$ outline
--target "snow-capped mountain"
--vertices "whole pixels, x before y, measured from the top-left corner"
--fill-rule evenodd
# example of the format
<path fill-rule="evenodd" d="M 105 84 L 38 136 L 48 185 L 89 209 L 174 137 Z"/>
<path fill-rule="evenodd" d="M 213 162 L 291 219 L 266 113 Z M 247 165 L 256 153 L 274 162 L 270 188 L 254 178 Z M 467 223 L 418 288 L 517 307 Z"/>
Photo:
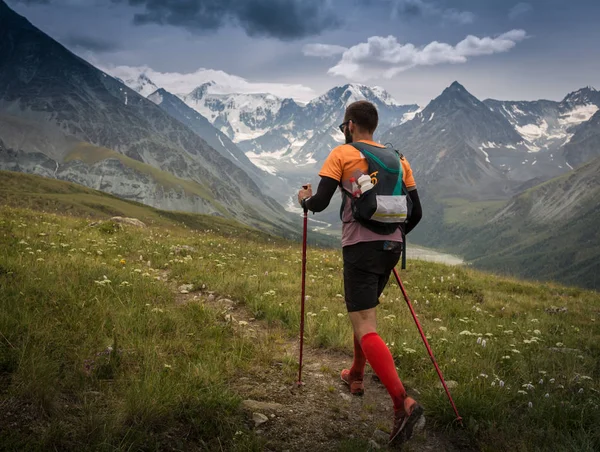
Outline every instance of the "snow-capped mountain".
<path fill-rule="evenodd" d="M 123 79 L 118 77 L 114 77 L 118 80 L 143 96 L 146 97 L 155 92 L 159 88 L 146 74 L 142 73 L 138 77 Z"/>
<path fill-rule="evenodd" d="M 198 87 L 190 93 L 179 97 L 189 106 L 204 116 L 218 129 L 224 133 L 241 148 L 256 165 L 270 173 L 296 171 L 300 168 L 306 168 L 323 161 L 333 146 L 343 142 L 344 138 L 337 128 L 343 117 L 345 107 L 356 100 L 366 99 L 374 103 L 378 108 L 380 116 L 380 131 L 396 125 L 410 118 L 410 114 L 419 108 L 415 105 L 403 106 L 382 88 L 353 84 L 334 88 L 303 106 L 289 98 L 279 98 L 271 94 L 222 94 L 222 89 L 214 82 L 208 82 Z"/>
<path fill-rule="evenodd" d="M 573 132 L 571 139 L 562 149 L 563 154 L 569 166 L 575 168 L 595 158 L 600 157 L 600 109 L 587 121 L 569 130 Z"/>
<path fill-rule="evenodd" d="M 0 129 L 0 169 L 29 172 L 74 182 L 160 208 L 210 214 L 239 219 L 249 225 L 281 231 L 293 229 L 284 210 L 273 198 L 261 191 L 256 182 L 240 167 L 214 149 L 196 133 L 149 100 L 80 58 L 16 13 L 0 0 L 0 42 L 10 45 L 0 45 Z M 151 85 L 144 80 L 143 87 Z"/>
<path fill-rule="evenodd" d="M 521 184 L 535 178 L 547 179 L 567 170 L 564 161 L 558 154 L 544 153 L 532 155 L 527 143 L 505 116 L 477 99 L 459 83 L 455 82 L 411 120 L 391 130 L 383 136 L 383 141 L 392 143 L 407 156 L 417 174 L 436 191 L 474 197 L 486 197 L 505 196 L 516 191 Z"/>
<path fill-rule="evenodd" d="M 554 151 L 569 142 L 573 135 L 573 127 L 589 120 L 600 107 L 600 92 L 591 87 L 587 87 L 569 94 L 560 102 L 544 100 L 532 101 L 501 101 L 488 99 L 483 102 L 493 111 L 501 114 L 510 122 L 518 133 L 522 136 L 524 143 L 531 152 L 537 152 L 541 150 Z"/>
<path fill-rule="evenodd" d="M 254 139 L 263 135 L 277 123 L 278 115 L 284 100 L 268 93 L 244 94 L 237 93 L 227 94 L 215 94 L 211 88 L 216 86 L 216 82 L 209 82 L 200 86 L 188 94 L 179 95 L 186 104 L 204 116 L 216 127 L 228 136 L 235 142 Z M 295 101 L 286 98 L 287 103 Z"/>

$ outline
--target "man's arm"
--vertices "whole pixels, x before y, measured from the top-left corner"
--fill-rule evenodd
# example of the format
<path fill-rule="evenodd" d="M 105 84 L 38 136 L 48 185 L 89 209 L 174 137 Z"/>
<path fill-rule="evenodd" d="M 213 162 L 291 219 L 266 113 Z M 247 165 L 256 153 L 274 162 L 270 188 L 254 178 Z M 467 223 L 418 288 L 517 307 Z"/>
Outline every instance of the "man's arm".
<path fill-rule="evenodd" d="M 330 177 L 322 176 L 316 194 L 312 196 L 305 201 L 305 205 L 307 209 L 313 212 L 321 212 L 327 208 L 339 184 L 338 181 Z"/>
<path fill-rule="evenodd" d="M 416 188 L 408 192 L 410 198 L 412 202 L 412 209 L 411 216 L 409 222 L 405 226 L 405 234 L 407 234 L 416 227 L 422 218 L 422 209 L 418 193 Z"/>

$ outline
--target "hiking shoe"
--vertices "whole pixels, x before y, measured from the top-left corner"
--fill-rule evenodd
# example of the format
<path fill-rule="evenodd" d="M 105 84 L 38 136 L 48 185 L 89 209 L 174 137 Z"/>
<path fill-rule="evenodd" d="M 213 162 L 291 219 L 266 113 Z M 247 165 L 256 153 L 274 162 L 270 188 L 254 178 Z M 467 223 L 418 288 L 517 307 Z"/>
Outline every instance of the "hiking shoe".
<path fill-rule="evenodd" d="M 361 396 L 364 394 L 364 385 L 362 379 L 355 379 L 351 377 L 350 370 L 346 369 L 343 369 L 340 374 L 341 380 L 349 386 L 351 394 Z"/>
<path fill-rule="evenodd" d="M 420 421 L 424 420 L 423 414 L 424 410 L 415 400 L 407 396 L 404 402 L 404 409 L 398 410 L 395 411 L 394 425 L 390 435 L 389 444 L 395 443 L 400 444 L 408 440 L 412 437 L 414 428 Z"/>

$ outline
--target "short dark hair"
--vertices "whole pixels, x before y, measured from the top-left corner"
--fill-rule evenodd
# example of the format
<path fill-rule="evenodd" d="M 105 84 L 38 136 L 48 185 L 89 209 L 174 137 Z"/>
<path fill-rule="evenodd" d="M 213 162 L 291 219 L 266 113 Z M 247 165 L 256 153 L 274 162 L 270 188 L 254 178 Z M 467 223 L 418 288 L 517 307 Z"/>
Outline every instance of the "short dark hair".
<path fill-rule="evenodd" d="M 344 122 L 351 120 L 361 129 L 369 133 L 373 133 L 377 127 L 378 123 L 378 113 L 376 108 L 372 103 L 365 100 L 357 101 L 349 105 L 346 109 L 344 118 Z"/>

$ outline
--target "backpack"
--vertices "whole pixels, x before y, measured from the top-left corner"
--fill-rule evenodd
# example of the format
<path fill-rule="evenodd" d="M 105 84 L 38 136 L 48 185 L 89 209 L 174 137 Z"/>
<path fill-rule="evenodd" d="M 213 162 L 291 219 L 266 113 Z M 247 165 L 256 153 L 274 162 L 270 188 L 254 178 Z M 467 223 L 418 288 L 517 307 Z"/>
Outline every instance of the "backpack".
<path fill-rule="evenodd" d="M 410 217 L 412 210 L 412 203 L 403 179 L 403 169 L 400 161 L 405 157 L 396 150 L 389 147 L 382 148 L 363 143 L 351 143 L 366 159 L 368 163 L 368 173 L 374 186 L 364 193 L 357 192 L 358 197 L 342 187 L 342 204 L 340 212 L 340 216 L 343 222 L 343 215 L 346 203 L 350 200 L 353 220 L 358 222 L 368 229 L 378 234 L 387 235 L 394 233 L 399 227 L 402 232 L 403 241 L 402 250 L 402 269 L 405 269 L 406 255 L 406 236 L 404 232 L 404 226 Z"/>

